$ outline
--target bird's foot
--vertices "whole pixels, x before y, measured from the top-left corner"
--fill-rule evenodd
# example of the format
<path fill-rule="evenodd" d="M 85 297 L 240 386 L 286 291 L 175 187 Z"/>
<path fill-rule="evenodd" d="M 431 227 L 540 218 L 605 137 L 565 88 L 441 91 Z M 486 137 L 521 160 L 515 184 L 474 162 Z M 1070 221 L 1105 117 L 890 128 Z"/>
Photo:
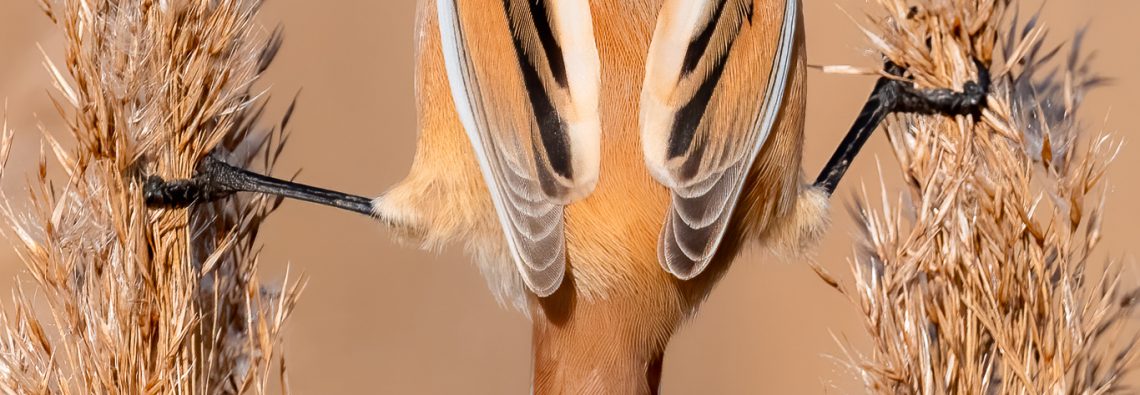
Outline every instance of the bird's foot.
<path fill-rule="evenodd" d="M 184 208 L 195 203 L 215 201 L 238 192 L 253 192 L 283 198 L 291 198 L 325 205 L 366 215 L 373 216 L 372 199 L 297 183 L 251 172 L 228 164 L 216 158 L 207 156 L 203 161 L 191 179 L 165 180 L 157 176 L 150 176 L 144 184 L 144 195 L 147 205 L 153 207 Z"/>
<path fill-rule="evenodd" d="M 238 191 L 229 181 L 235 180 L 235 173 L 239 170 L 211 156 L 207 156 L 199 166 L 194 177 L 187 179 L 166 180 L 159 176 L 154 175 L 147 177 L 144 186 L 144 198 L 147 205 L 151 207 L 178 208 L 185 208 L 195 203 L 215 201 L 229 196 Z"/>
<path fill-rule="evenodd" d="M 974 62 L 978 72 L 978 80 L 966 82 L 963 86 L 963 90 L 959 92 L 948 89 L 919 89 L 914 87 L 911 81 L 884 77 L 884 84 L 876 87 L 876 92 L 888 111 L 894 113 L 914 113 L 926 115 L 944 115 L 948 116 L 965 115 L 977 115 L 985 105 L 991 84 L 991 78 L 988 68 L 975 58 Z M 896 64 L 888 62 L 885 67 L 886 72 L 897 77 L 902 77 L 904 69 Z"/>
<path fill-rule="evenodd" d="M 886 63 L 885 70 L 892 77 L 881 77 L 875 87 L 855 122 L 815 182 L 814 186 L 821 189 L 828 195 L 831 195 L 868 138 L 887 116 L 892 113 L 915 113 L 929 115 L 979 115 L 985 106 L 991 85 L 991 76 L 986 66 L 976 59 L 974 61 L 978 71 L 978 81 L 971 81 L 964 84 L 962 92 L 945 89 L 915 89 L 913 82 L 902 78 L 905 70 L 900 66 L 890 62 Z"/>

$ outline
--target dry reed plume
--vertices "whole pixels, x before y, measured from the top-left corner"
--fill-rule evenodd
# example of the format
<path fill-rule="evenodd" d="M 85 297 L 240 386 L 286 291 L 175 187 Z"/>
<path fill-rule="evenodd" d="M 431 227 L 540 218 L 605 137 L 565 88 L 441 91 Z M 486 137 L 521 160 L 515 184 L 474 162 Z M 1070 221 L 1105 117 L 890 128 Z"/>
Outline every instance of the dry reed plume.
<path fill-rule="evenodd" d="M 73 149 L 44 132 L 54 165 L 62 169 L 62 183 L 48 177 L 48 159 L 43 157 L 27 198 L 6 196 L 2 211 L 11 226 L 7 231 L 35 283 L 18 288 L 13 303 L 0 318 L 0 390 L 6 393 L 150 393 L 211 394 L 264 392 L 279 351 L 279 333 L 296 300 L 298 285 L 285 280 L 284 289 L 262 286 L 257 280 L 258 252 L 255 241 L 260 224 L 280 202 L 257 198 L 232 198 L 183 210 L 150 210 L 143 203 L 142 186 L 146 174 L 186 179 L 205 156 L 216 155 L 231 163 L 248 166 L 261 157 L 260 166 L 269 172 L 280 152 L 285 119 L 277 129 L 258 127 L 265 101 L 251 87 L 270 63 L 280 43 L 279 34 L 268 34 L 255 20 L 261 0 L 62 0 L 43 3 L 46 13 L 65 35 L 66 51 L 62 64 L 47 63 L 57 89 L 54 100 L 75 141 Z"/>
<path fill-rule="evenodd" d="M 1091 138 L 1081 132 L 1075 115 L 1086 90 L 1099 82 L 1080 49 L 1080 34 L 1068 51 L 1044 44 L 1045 30 L 1034 16 L 1022 25 L 1013 0 L 877 0 L 885 15 L 871 18 L 878 32 L 866 31 L 877 51 L 908 70 L 907 76 L 921 87 L 960 87 L 978 74 L 971 59 L 977 57 L 993 71 L 994 85 L 981 119 L 901 115 L 890 118 L 885 128 L 905 181 L 905 190 L 891 193 L 884 188 L 881 208 L 859 206 L 855 210 L 866 237 L 852 266 L 854 283 L 840 284 L 820 270 L 821 277 L 846 294 L 860 310 L 873 347 L 869 354 L 848 355 L 856 372 L 870 393 L 959 394 L 1101 394 L 1127 391 L 1122 378 L 1136 357 L 1136 332 L 1124 322 L 1133 312 L 1135 291 L 1122 289 L 1119 266 L 1089 263 L 1090 256 L 1101 237 L 1100 224 L 1104 209 L 1102 183 L 1107 166 L 1120 147 L 1104 137 Z"/>

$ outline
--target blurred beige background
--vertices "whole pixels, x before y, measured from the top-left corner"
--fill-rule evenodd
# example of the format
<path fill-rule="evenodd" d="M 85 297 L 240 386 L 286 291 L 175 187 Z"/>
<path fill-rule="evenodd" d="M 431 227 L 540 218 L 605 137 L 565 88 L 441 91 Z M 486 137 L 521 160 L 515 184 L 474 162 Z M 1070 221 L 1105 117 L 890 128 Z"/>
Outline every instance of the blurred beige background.
<path fill-rule="evenodd" d="M 453 249 L 440 254 L 404 249 L 390 242 L 385 230 L 363 218 L 290 201 L 265 225 L 263 279 L 280 280 L 287 266 L 310 277 L 309 285 L 288 328 L 286 346 L 292 390 L 304 394 L 392 393 L 524 393 L 530 389 L 529 325 L 522 316 L 497 306 L 474 265 Z M 282 174 L 302 168 L 301 181 L 369 195 L 379 194 L 402 177 L 410 166 L 415 133 L 411 62 L 415 1 L 268 1 L 262 19 L 267 25 L 284 24 L 286 43 L 265 84 L 276 96 L 277 115 L 292 95 L 304 87 L 292 127 L 293 135 L 280 168 Z M 816 278 L 808 266 L 751 253 L 738 262 L 696 318 L 675 337 L 667 354 L 663 387 L 666 393 L 859 393 L 858 381 L 845 367 L 837 338 L 847 340 L 860 352 L 868 349 L 855 308 Z M 1091 25 L 1086 48 L 1096 51 L 1096 67 L 1114 82 L 1092 93 L 1084 110 L 1084 124 L 1090 132 L 1108 130 L 1130 142 L 1140 125 L 1140 2 L 1132 0 L 1050 1 L 1043 14 L 1055 44 L 1081 27 Z M 40 150 L 37 121 L 62 132 L 47 95 L 49 87 L 37 43 L 53 58 L 60 57 L 60 36 L 32 0 L 1 0 L 0 5 L 0 99 L 5 99 L 17 143 L 2 187 L 19 197 Z M 814 176 L 855 116 L 873 82 L 871 78 L 829 75 L 810 73 L 807 171 Z M 859 31 L 843 10 L 859 17 L 867 3 L 857 0 L 805 0 L 810 63 L 876 65 Z M 1132 204 L 1140 199 L 1139 158 L 1134 144 L 1128 144 L 1110 175 L 1109 215 L 1102 253 L 1134 265 L 1140 239 L 1135 232 L 1140 213 Z M 862 183 L 877 183 L 876 156 L 890 173 L 895 166 L 882 135 L 876 135 L 837 194 L 835 222 L 817 259 L 834 273 L 845 276 L 855 227 L 844 209 Z M 7 246 L 0 246 L 0 290 L 7 290 L 23 270 Z M 1024 12 L 1036 11 L 1040 0 L 1023 3 Z"/>

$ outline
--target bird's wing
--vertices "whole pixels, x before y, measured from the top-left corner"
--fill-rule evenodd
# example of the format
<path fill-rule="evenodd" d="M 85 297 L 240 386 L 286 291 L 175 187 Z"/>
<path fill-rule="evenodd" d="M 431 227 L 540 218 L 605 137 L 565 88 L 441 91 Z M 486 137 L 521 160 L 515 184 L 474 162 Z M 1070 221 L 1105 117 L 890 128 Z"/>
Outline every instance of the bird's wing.
<path fill-rule="evenodd" d="M 641 99 L 641 136 L 647 167 L 656 179 L 672 191 L 672 202 L 659 243 L 659 258 L 664 268 L 682 280 L 700 275 L 712 259 L 724 235 L 750 169 L 778 116 L 789 77 L 799 18 L 799 0 L 665 0 L 650 47 Z"/>
<path fill-rule="evenodd" d="M 600 123 L 598 113 L 600 68 L 588 0 L 437 0 L 442 47 L 451 91 L 461 121 L 474 148 L 512 256 L 526 284 L 535 293 L 544 297 L 556 291 L 565 272 L 563 206 L 590 194 L 596 183 L 600 158 Z"/>

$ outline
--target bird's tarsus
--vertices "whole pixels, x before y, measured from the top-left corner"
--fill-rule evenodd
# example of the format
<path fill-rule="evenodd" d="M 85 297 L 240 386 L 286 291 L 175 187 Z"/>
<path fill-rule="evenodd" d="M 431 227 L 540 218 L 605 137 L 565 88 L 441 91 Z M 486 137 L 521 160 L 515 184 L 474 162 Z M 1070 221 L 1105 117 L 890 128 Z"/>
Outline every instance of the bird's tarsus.
<path fill-rule="evenodd" d="M 866 141 L 883 120 L 891 113 L 915 113 L 927 115 L 972 115 L 979 116 L 991 87 L 991 78 L 987 67 L 975 58 L 974 62 L 978 71 L 978 81 L 971 81 L 964 84 L 962 93 L 947 89 L 935 89 L 925 90 L 915 88 L 911 82 L 891 77 L 881 77 L 853 125 L 817 179 L 814 185 L 831 195 Z M 883 70 L 895 77 L 902 77 L 904 68 L 888 61 Z"/>

